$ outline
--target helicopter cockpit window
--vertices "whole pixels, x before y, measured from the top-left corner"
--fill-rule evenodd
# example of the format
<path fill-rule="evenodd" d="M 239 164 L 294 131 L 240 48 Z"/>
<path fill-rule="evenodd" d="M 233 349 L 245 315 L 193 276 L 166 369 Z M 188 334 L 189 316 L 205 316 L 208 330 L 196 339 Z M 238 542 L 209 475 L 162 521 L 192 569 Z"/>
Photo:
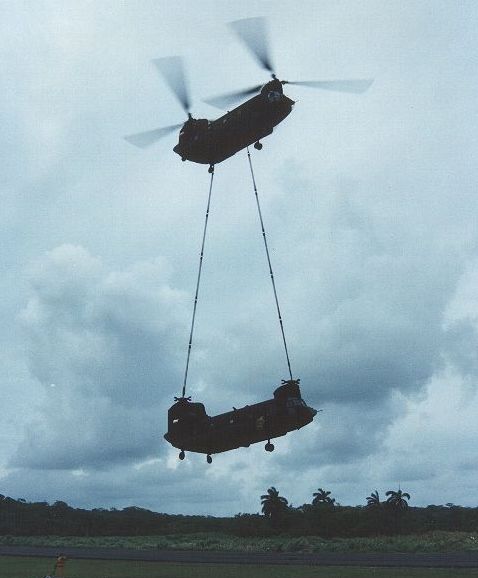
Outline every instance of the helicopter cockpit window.
<path fill-rule="evenodd" d="M 301 412 L 301 408 L 306 406 L 305 402 L 301 399 L 295 398 L 289 398 L 286 402 L 286 406 L 285 404 L 287 414 L 292 417 L 297 417 Z"/>
<path fill-rule="evenodd" d="M 281 100 L 281 95 L 279 92 L 275 91 L 269 91 L 267 95 L 268 101 L 271 102 L 277 102 Z"/>
<path fill-rule="evenodd" d="M 291 398 L 287 400 L 286 405 L 288 407 L 306 407 L 306 406 L 305 402 L 301 399 L 293 398 Z"/>

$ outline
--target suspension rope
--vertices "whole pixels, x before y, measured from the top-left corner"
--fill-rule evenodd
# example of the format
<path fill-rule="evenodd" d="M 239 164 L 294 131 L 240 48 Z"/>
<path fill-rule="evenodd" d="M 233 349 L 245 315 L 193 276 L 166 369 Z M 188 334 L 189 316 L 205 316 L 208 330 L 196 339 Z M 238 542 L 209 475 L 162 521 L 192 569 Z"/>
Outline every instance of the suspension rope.
<path fill-rule="evenodd" d="M 247 146 L 247 152 L 249 164 L 253 185 L 258 211 L 262 232 L 263 239 L 266 252 L 269 269 L 275 300 L 279 320 L 282 336 L 287 362 L 290 379 L 293 380 L 293 378 L 287 345 L 281 313 L 278 298 L 271 262 L 263 219 L 256 184 L 249 149 Z"/>
<path fill-rule="evenodd" d="M 185 397 L 186 388 L 189 364 L 192 345 L 195 322 L 196 311 L 197 307 L 199 290 L 202 268 L 206 235 L 209 215 L 214 173 L 214 169 L 212 169 L 209 190 L 203 233 L 198 272 L 192 318 L 188 347 L 187 358 L 182 391 L 182 397 Z"/>

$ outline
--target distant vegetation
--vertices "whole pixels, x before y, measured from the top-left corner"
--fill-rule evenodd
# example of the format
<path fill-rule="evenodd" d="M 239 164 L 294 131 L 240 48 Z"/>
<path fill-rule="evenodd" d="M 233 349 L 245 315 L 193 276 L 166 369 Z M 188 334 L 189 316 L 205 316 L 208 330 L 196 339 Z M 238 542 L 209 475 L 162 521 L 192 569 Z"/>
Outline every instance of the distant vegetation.
<path fill-rule="evenodd" d="M 311 502 L 298 507 L 292 507 L 276 488 L 272 487 L 261 497 L 262 514 L 239 513 L 233 517 L 191 516 L 164 514 L 133 506 L 119 510 L 98 508 L 90 510 L 72 507 L 60 500 L 50 504 L 46 502 L 29 502 L 0 495 L 0 543 L 15 543 L 14 538 L 20 536 L 74 536 L 87 538 L 94 536 L 158 536 L 204 534 L 228 535 L 232 537 L 272 537 L 285 534 L 292 539 L 299 537 L 317 537 L 318 543 L 322 540 L 360 538 L 374 538 L 395 536 L 428 534 L 432 532 L 461 532 L 470 534 L 470 547 L 475 544 L 475 536 L 478 531 L 478 508 L 463 507 L 452 504 L 417 507 L 409 506 L 410 495 L 400 490 L 386 492 L 386 501 L 381 501 L 378 492 L 373 492 L 364 500 L 365 504 L 360 506 L 342 506 L 331 496 L 331 492 L 320 488 L 311 495 Z M 160 540 L 153 540 L 154 547 L 158 547 Z"/>
<path fill-rule="evenodd" d="M 309 553 L 332 552 L 379 552 L 383 553 L 404 552 L 458 552 L 478 550 L 478 534 L 459 532 L 447 532 L 437 531 L 417 535 L 413 534 L 409 535 L 327 539 L 312 535 L 304 536 L 292 536 L 288 534 L 280 534 L 272 536 L 249 536 L 241 537 L 223 533 L 211 532 L 163 535 L 137 536 L 96 536 L 92 537 L 72 536 L 0 536 L 0 545 L 17 546 L 47 547 L 56 548 L 60 551 L 73 547 L 84 548 L 98 548 L 153 550 L 212 551 L 237 552 L 300 552 Z"/>

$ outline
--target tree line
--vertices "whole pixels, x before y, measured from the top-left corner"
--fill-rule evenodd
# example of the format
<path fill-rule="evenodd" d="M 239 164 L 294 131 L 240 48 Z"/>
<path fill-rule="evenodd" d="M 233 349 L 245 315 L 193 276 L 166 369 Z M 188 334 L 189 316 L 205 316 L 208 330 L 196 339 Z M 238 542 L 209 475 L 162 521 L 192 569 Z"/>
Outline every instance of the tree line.
<path fill-rule="evenodd" d="M 326 538 L 421 533 L 437 530 L 476 532 L 478 528 L 478 508 L 464 507 L 451 504 L 414 507 L 409 505 L 410 495 L 400 489 L 387 491 L 383 502 L 376 490 L 364 499 L 364 505 L 352 506 L 342 506 L 332 496 L 330 491 L 320 488 L 312 494 L 311 502 L 295 508 L 274 486 L 261 496 L 261 514 L 240 513 L 232 517 L 223 517 L 165 514 L 134 506 L 118 509 L 95 508 L 91 510 L 73 507 L 62 501 L 57 501 L 51 504 L 44 502 L 28 502 L 24 499 L 16 499 L 0 494 L 0 535 L 21 536 L 49 535 L 64 536 L 124 536 L 181 534 L 203 532 L 221 532 L 241 536 L 266 536 L 281 533 L 293 535 L 316 535 Z"/>

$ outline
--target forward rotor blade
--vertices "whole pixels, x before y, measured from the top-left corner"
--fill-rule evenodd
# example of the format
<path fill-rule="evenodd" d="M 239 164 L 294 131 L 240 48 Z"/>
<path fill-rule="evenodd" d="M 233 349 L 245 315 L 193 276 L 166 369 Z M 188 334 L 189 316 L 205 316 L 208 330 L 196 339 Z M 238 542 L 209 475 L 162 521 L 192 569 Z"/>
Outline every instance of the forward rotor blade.
<path fill-rule="evenodd" d="M 126 136 L 124 137 L 126 141 L 140 148 L 145 148 L 153 144 L 163 137 L 174 131 L 181 127 L 183 123 L 180 124 L 172 125 L 148 131 Z"/>
<path fill-rule="evenodd" d="M 182 58 L 178 56 L 172 56 L 174 57 L 169 57 L 154 59 L 153 62 L 181 104 L 187 114 L 190 110 L 190 101 L 189 94 L 185 78 L 183 62 Z"/>
<path fill-rule="evenodd" d="M 232 105 L 247 96 L 249 96 L 259 91 L 262 87 L 262 84 L 254 87 L 240 91 L 229 93 L 215 97 L 204 100 L 207 104 L 209 104 L 218 108 L 225 109 L 230 105 Z"/>
<path fill-rule="evenodd" d="M 256 17 L 234 21 L 228 24 L 234 31 L 256 58 L 262 67 L 273 74 L 273 67 L 269 52 L 269 48 L 267 35 L 266 22 L 264 18 Z"/>
<path fill-rule="evenodd" d="M 370 87 L 373 82 L 373 79 L 355 79 L 353 80 L 344 80 L 322 81 L 294 81 L 292 82 L 286 81 L 285 84 L 289 84 L 317 88 L 334 91 L 343 92 L 355 93 L 359 94 L 365 92 Z"/>

